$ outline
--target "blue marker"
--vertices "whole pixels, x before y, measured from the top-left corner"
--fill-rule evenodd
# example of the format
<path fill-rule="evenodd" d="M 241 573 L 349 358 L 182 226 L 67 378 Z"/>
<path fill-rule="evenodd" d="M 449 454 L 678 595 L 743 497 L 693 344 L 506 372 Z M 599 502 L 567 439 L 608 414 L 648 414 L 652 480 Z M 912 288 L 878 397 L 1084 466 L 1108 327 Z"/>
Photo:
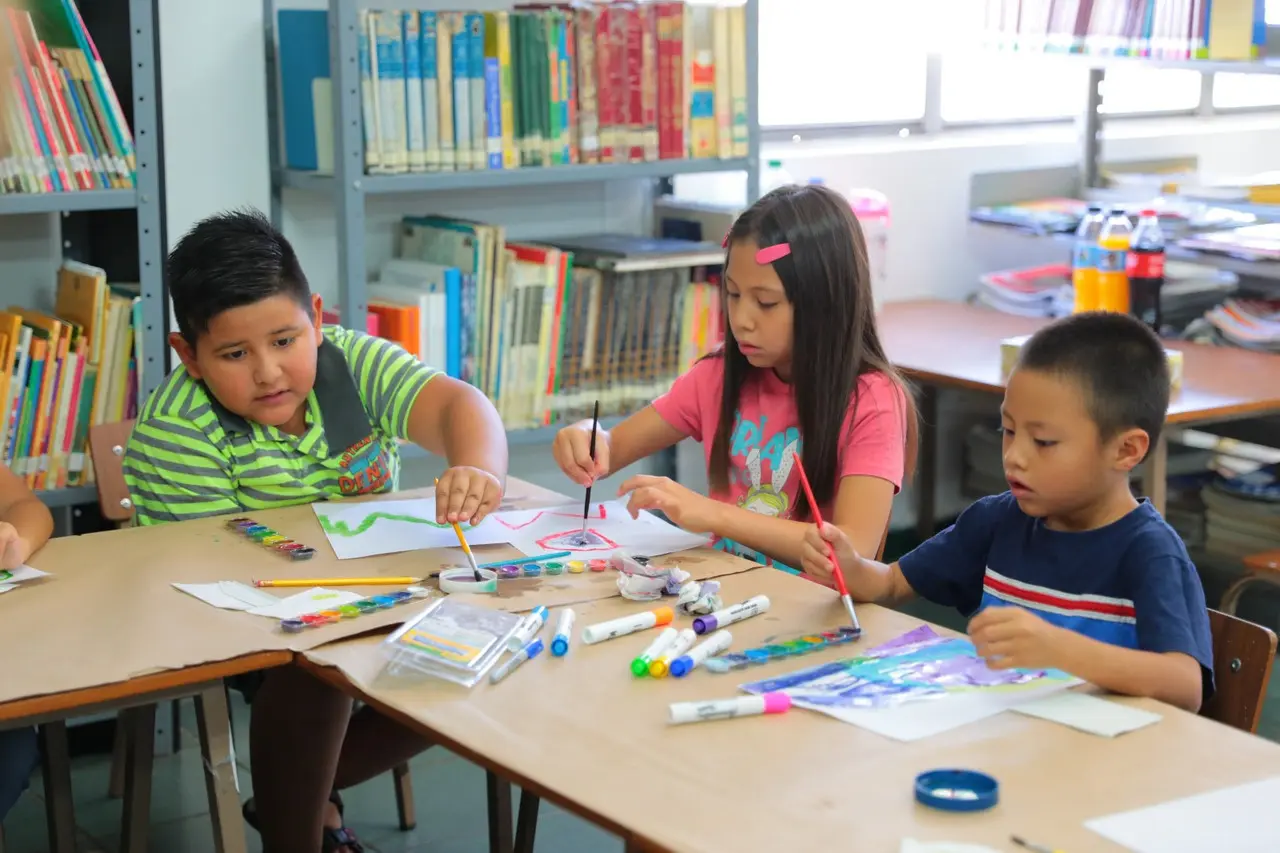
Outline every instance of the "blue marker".
<path fill-rule="evenodd" d="M 566 606 L 560 613 L 551 647 L 552 654 L 557 657 L 561 657 L 567 654 L 572 638 L 571 632 L 575 617 L 574 611 Z"/>
<path fill-rule="evenodd" d="M 535 607 L 519 626 L 509 639 L 507 647 L 509 651 L 516 652 L 532 640 L 540 631 L 547 619 L 548 613 L 546 606 L 539 605 Z"/>
<path fill-rule="evenodd" d="M 491 673 L 490 679 L 491 683 L 497 683 L 503 679 L 526 661 L 535 657 L 544 649 L 542 638 L 535 638 L 529 644 L 516 653 Z"/>

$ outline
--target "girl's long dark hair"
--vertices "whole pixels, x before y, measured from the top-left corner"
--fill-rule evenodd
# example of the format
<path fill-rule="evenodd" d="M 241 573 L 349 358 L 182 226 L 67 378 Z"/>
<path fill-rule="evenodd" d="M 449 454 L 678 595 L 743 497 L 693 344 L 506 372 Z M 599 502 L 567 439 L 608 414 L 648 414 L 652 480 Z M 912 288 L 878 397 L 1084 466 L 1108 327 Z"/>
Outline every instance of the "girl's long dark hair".
<path fill-rule="evenodd" d="M 761 248 L 789 242 L 791 253 L 772 264 L 794 310 L 791 380 L 803 443 L 801 460 L 819 505 L 829 504 L 837 489 L 839 452 L 849 437 L 842 430 L 851 399 L 856 410 L 859 378 L 866 372 L 881 372 L 902 387 L 907 428 L 904 480 L 915 470 L 918 440 L 915 408 L 905 382 L 888 360 L 877 331 L 866 246 L 862 231 L 847 199 L 821 185 L 791 185 L 772 190 L 737 218 L 726 241 L 726 269 L 735 244 L 748 239 Z M 711 451 L 709 479 L 713 492 L 725 493 L 729 487 L 730 447 L 741 390 L 752 368 L 735 343 L 726 308 L 723 319 L 724 347 L 712 357 L 724 358 L 724 378 L 720 416 Z M 806 501 L 797 501 L 792 516 L 800 520 L 811 515 Z"/>

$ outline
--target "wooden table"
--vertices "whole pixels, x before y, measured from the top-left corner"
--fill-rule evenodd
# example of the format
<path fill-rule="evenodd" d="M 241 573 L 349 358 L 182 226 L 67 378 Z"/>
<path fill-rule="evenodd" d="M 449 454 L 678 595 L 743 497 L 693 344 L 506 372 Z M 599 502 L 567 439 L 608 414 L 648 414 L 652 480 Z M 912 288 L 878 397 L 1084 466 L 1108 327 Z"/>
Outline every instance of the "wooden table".
<path fill-rule="evenodd" d="M 937 455 L 937 388 L 959 388 L 1002 395 L 1000 343 L 1003 339 L 1033 333 L 1050 321 L 1016 316 L 972 305 L 934 300 L 886 303 L 877 319 L 889 360 L 922 386 L 920 398 L 920 476 L 917 493 L 917 530 L 922 540 L 934 534 Z M 1184 425 L 1231 420 L 1280 412 L 1280 356 L 1227 347 L 1217 347 L 1167 340 L 1166 348 L 1183 351 L 1183 386 L 1171 397 L 1167 423 Z M 1163 437 L 1151 451 L 1144 468 L 1144 491 L 1162 513 L 1166 500 L 1167 443 Z"/>
<path fill-rule="evenodd" d="M 1158 711 L 1165 719 L 1153 726 L 1110 740 L 1008 712 L 922 741 L 899 743 L 816 713 L 795 709 L 785 715 L 670 727 L 666 722 L 668 702 L 732 697 L 739 683 L 834 659 L 892 638 L 920 624 L 901 613 L 865 605 L 859 611 L 866 636 L 859 644 L 722 676 L 698 670 L 685 679 L 634 679 L 627 664 L 654 636 L 648 632 L 589 646 L 576 642 L 567 657 L 534 660 L 496 686 L 483 682 L 469 691 L 438 680 L 395 679 L 385 674 L 377 638 L 362 638 L 307 651 L 302 658 L 324 679 L 487 768 L 625 839 L 628 849 L 688 853 L 856 850 L 862 853 L 896 853 L 903 837 L 988 844 L 1004 851 L 1011 832 L 1067 851 L 1116 851 L 1121 849 L 1082 826 L 1089 819 L 1275 775 L 1280 764 L 1280 746 L 1152 701 L 1117 700 Z M 833 592 L 785 573 L 761 569 L 723 578 L 727 602 L 766 592 L 773 604 L 766 614 L 730 627 L 735 650 L 841 623 L 842 610 Z M 987 813 L 954 815 L 915 805 L 912 780 L 922 770 L 955 765 L 989 772 L 1001 782 L 1001 804 Z M 645 605 L 611 598 L 577 608 L 578 627 L 643 609 Z"/>
<path fill-rule="evenodd" d="M 403 607 L 296 634 L 281 633 L 275 622 L 240 612 L 219 610 L 173 588 L 172 582 L 252 581 L 255 577 L 304 577 L 351 576 L 351 563 L 335 559 L 310 505 L 255 513 L 251 515 L 296 540 L 317 546 L 320 552 L 310 561 L 295 564 L 227 530 L 224 517 L 53 539 L 29 562 L 54 576 L 25 583 L 0 599 L 0 621 L 9 637 L 23 637 L 22 654 L 8 656 L 0 670 L 0 728 L 46 723 L 58 727 L 66 717 L 127 709 L 131 731 L 154 729 L 154 702 L 194 695 L 218 851 L 242 851 L 244 846 L 223 678 L 291 663 L 297 651 L 403 621 Z M 570 602 L 617 594 L 613 578 L 593 573 L 554 583 L 504 582 L 503 605 L 516 611 L 530 608 L 530 601 Z M 137 737 L 126 783 L 126 804 L 122 849 L 127 851 L 145 844 L 153 739 Z M 359 561 L 361 575 L 423 576 L 440 567 L 462 563 L 461 551 L 443 549 L 378 556 Z M 46 788 L 60 794 L 51 798 L 50 831 L 55 853 L 75 850 L 66 761 L 48 761 L 46 767 L 61 767 L 60 778 L 46 777 Z M 569 498 L 514 479 L 508 485 L 507 503 L 523 508 L 564 504 Z M 519 556 L 510 546 L 476 547 L 480 560 Z M 432 489 L 396 494 L 397 498 L 430 496 Z M 363 595 L 384 592 L 385 587 L 352 588 Z"/>

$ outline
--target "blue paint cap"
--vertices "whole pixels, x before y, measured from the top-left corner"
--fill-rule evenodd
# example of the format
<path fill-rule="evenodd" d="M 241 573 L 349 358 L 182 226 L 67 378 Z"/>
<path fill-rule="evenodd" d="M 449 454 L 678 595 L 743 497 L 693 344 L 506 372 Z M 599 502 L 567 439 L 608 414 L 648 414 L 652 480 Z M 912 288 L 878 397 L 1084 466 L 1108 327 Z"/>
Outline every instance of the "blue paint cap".
<path fill-rule="evenodd" d="M 683 655 L 670 662 L 669 668 L 669 674 L 677 678 L 683 677 L 691 671 L 694 667 L 694 661 L 687 655 Z"/>
<path fill-rule="evenodd" d="M 986 810 L 995 806 L 999 798 L 999 786 L 995 777 L 973 770 L 945 768 L 927 771 L 918 775 L 915 780 L 915 798 L 921 804 L 940 810 L 956 812 L 973 812 Z"/>

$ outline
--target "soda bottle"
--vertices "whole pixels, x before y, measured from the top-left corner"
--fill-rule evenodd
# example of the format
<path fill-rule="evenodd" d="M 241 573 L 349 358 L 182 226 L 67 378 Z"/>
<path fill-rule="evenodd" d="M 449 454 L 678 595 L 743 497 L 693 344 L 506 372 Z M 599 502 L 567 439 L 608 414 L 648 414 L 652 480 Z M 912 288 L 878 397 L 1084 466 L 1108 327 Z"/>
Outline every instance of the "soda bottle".
<path fill-rule="evenodd" d="M 1076 232 L 1072 256 L 1072 280 L 1074 292 L 1074 313 L 1097 310 L 1100 306 L 1097 259 L 1098 249 L 1097 244 L 1104 218 L 1101 205 L 1090 204 Z"/>
<path fill-rule="evenodd" d="M 1099 310 L 1128 313 L 1130 303 L 1128 277 L 1126 273 L 1127 258 L 1132 236 L 1132 226 L 1122 209 L 1116 208 L 1111 211 L 1104 224 L 1099 235 L 1098 272 Z"/>
<path fill-rule="evenodd" d="M 1126 270 L 1129 281 L 1131 312 L 1139 319 L 1158 332 L 1161 325 L 1161 291 L 1164 281 L 1165 253 L 1165 239 L 1155 210 L 1144 210 L 1132 235 Z"/>

